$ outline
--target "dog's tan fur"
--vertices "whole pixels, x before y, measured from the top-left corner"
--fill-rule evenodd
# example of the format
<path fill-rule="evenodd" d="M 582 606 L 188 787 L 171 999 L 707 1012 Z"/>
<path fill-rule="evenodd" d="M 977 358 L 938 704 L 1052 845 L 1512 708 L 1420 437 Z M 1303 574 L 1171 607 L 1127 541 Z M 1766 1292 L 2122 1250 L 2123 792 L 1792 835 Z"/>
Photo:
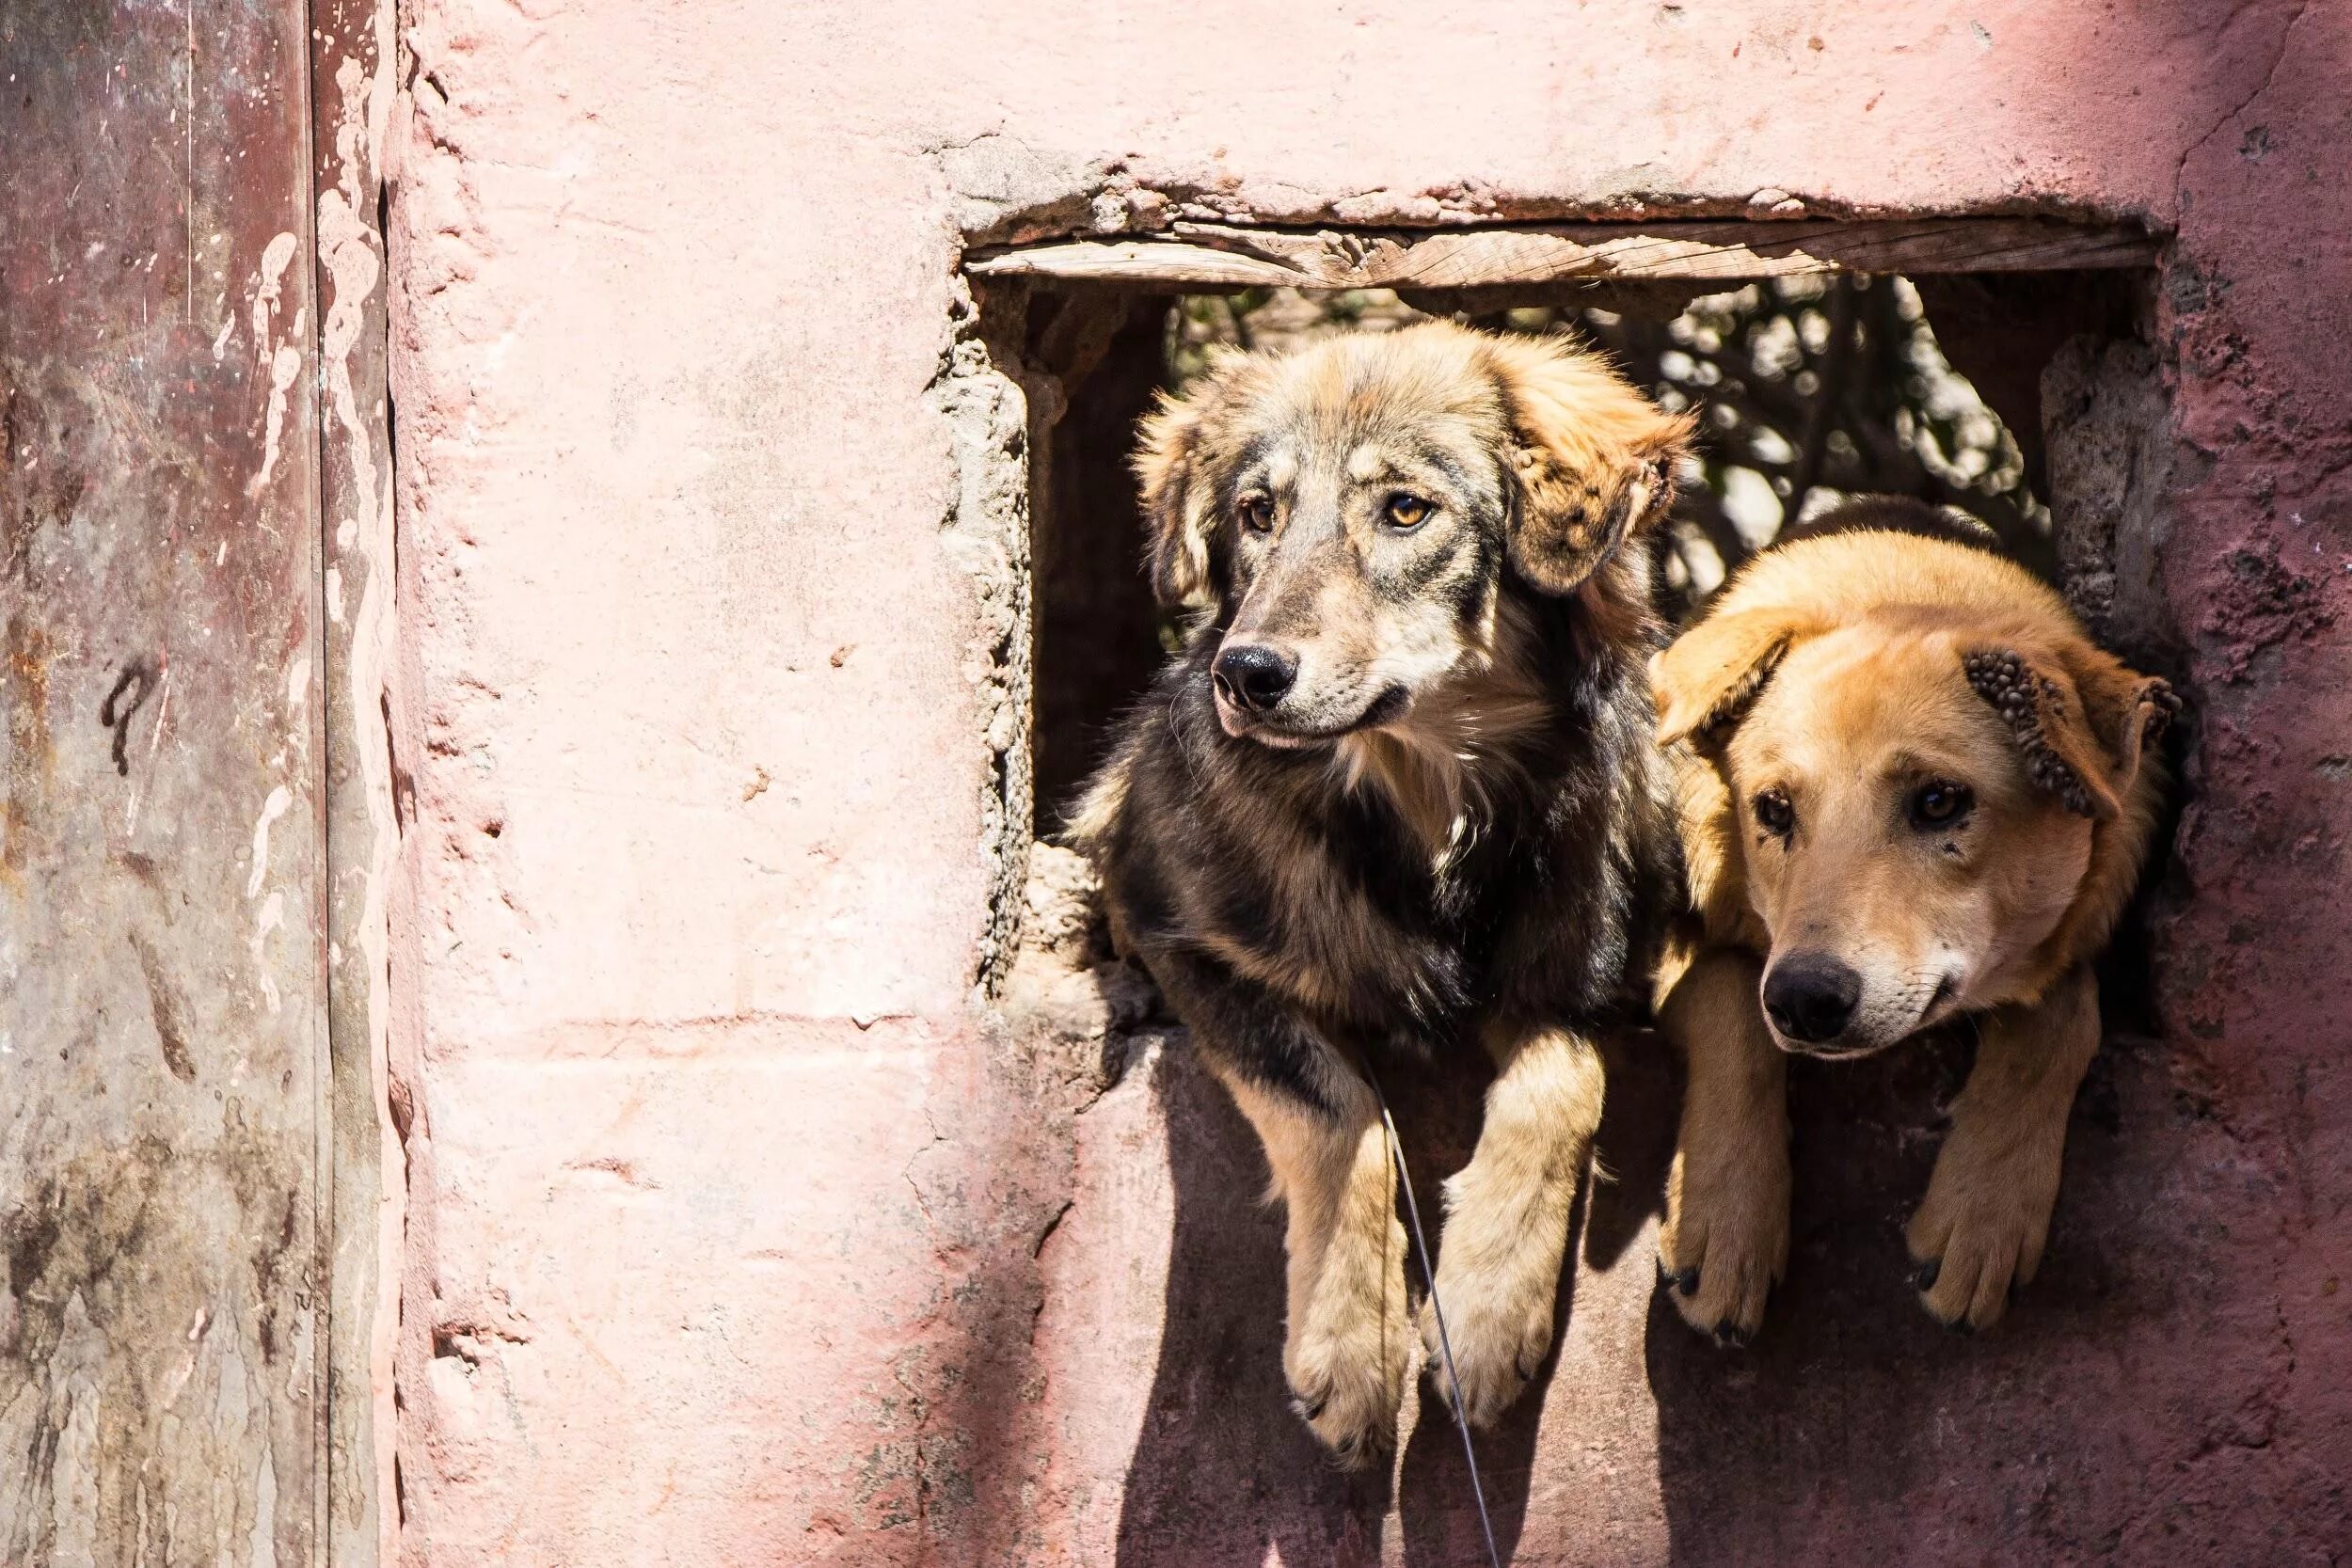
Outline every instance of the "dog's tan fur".
<path fill-rule="evenodd" d="M 1512 1402 L 1549 1349 L 1556 1291 L 1574 1198 L 1603 1110 L 1605 1074 L 1595 1043 L 1571 1028 L 1488 1029 L 1486 1042 L 1501 1069 L 1486 1099 L 1482 1130 L 1470 1163 L 1446 1182 L 1446 1220 L 1437 1274 L 1438 1296 L 1447 1306 L 1446 1331 L 1454 1349 L 1465 1412 L 1473 1425 L 1487 1425 Z M 1425 1348 L 1434 1361 L 1440 1352 L 1435 1315 L 1425 1305 L 1420 1320 Z"/>
<path fill-rule="evenodd" d="M 1376 1101 L 1361 1083 L 1342 1086 L 1340 1115 L 1328 1117 L 1232 1072 L 1220 1074 L 1264 1148 L 1271 1174 L 1267 1198 L 1283 1203 L 1286 1222 L 1287 1303 L 1283 1365 L 1288 1384 L 1318 1438 L 1345 1457 L 1380 1450 L 1376 1435 L 1394 1428 L 1409 1356 L 1410 1323 L 1405 1270 L 1406 1240 L 1395 1214 L 1393 1175 Z"/>
<path fill-rule="evenodd" d="M 1782 1050 L 1844 1056 L 1879 1050 L 1955 1017 L 1974 1019 L 1982 1043 L 1928 1191 L 1907 1232 L 1928 1310 L 1949 1324 L 1988 1327 L 2039 1265 L 2057 1191 L 2066 1117 L 2100 1036 L 2091 961 L 2106 942 L 2138 878 L 2165 786 L 2160 758 L 2146 744 L 2177 706 L 2163 682 L 2136 673 L 2091 642 L 2056 593 L 2019 567 L 1982 549 L 1935 537 L 1926 509 L 1882 500 L 1853 503 L 1819 535 L 1767 550 L 1653 666 L 1661 738 L 1676 758 L 1693 928 L 1661 977 L 1661 1022 L 1689 1055 L 1689 1087 L 1660 1246 L 1677 1307 L 1697 1327 L 1735 1340 L 1753 1331 L 1788 1258 L 1789 1186 Z M 1757 1000 L 1768 964 L 1799 947 L 1835 954 L 1861 977 L 1851 1021 L 1829 1049 L 1782 1037 Z M 1948 825 L 1915 815 L 1926 789 L 1964 785 L 1974 804 Z"/>
<path fill-rule="evenodd" d="M 1657 409 L 1598 359 L 1565 341 L 1499 338 L 1433 324 L 1393 334 L 1336 339 L 1291 356 L 1228 355 L 1147 421 L 1138 458 L 1156 592 L 1196 619 L 1187 646 L 1139 707 L 1073 821 L 1073 837 L 1101 865 L 1118 944 L 1149 967 L 1262 1140 L 1287 1221 L 1288 1311 L 1283 1363 L 1302 1415 L 1343 1463 L 1367 1463 L 1393 1444 L 1412 1320 L 1377 1103 L 1362 1069 L 1386 1055 L 1485 1048 L 1500 1067 L 1473 1159 L 1450 1183 L 1438 1276 L 1470 1420 L 1488 1421 L 1515 1398 L 1547 1353 L 1573 1193 L 1599 1119 L 1603 1078 L 1594 1036 L 1635 1000 L 1665 916 L 1657 890 L 1671 879 L 1670 785 L 1650 737 L 1645 663 L 1657 640 L 1643 533 L 1664 513 L 1690 422 Z M 1239 705 L 1213 673 L 1221 650 L 1277 645 L 1296 658 L 1297 680 L 1278 705 Z M 1398 496 L 1427 503 L 1426 520 L 1389 527 Z"/>

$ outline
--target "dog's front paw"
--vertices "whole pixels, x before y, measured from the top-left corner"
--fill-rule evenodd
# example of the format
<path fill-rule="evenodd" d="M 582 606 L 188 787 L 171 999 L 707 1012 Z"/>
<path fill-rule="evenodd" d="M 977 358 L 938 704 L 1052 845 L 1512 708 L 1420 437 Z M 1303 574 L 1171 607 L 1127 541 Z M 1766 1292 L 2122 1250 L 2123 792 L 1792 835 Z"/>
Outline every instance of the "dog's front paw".
<path fill-rule="evenodd" d="M 1687 1323 L 1723 1346 L 1743 1346 L 1759 1327 L 1771 1290 L 1785 1273 L 1789 1244 L 1790 1180 L 1786 1143 L 1775 1133 L 1756 1137 L 1747 1148 L 1704 1148 L 1679 1150 L 1668 1186 L 1667 1213 L 1660 1233 L 1660 1261 L 1669 1299 Z"/>
<path fill-rule="evenodd" d="M 1437 1293 L 1444 1308 L 1444 1338 L 1441 1343 L 1436 1303 L 1424 1301 L 1419 1313 L 1425 1369 L 1450 1410 L 1453 1404 L 1444 1352 L 1450 1344 L 1454 1368 L 1459 1378 L 1463 1418 L 1473 1427 L 1486 1427 L 1502 1416 L 1538 1371 L 1551 1344 L 1556 1275 L 1539 1281 L 1505 1270 L 1479 1274 L 1465 1268 L 1449 1270 L 1441 1254 Z"/>
<path fill-rule="evenodd" d="M 1915 1269 L 1912 1279 L 1927 1310 L 1947 1326 L 1962 1333 L 1989 1328 L 2001 1318 L 2013 1291 L 2031 1280 L 2042 1260 L 2061 1170 L 2059 1148 L 2013 1150 L 1972 1135 L 1964 1125 L 1955 1130 L 1938 1159 L 1925 1199 L 1908 1226 L 1907 1240 Z"/>
<path fill-rule="evenodd" d="M 1285 1352 L 1285 1371 L 1297 1412 L 1342 1466 L 1352 1469 L 1371 1465 L 1394 1450 L 1411 1328 L 1398 1302 L 1393 1312 L 1373 1307 L 1352 1311 L 1328 1311 L 1313 1316 L 1305 1329 L 1293 1335 Z"/>

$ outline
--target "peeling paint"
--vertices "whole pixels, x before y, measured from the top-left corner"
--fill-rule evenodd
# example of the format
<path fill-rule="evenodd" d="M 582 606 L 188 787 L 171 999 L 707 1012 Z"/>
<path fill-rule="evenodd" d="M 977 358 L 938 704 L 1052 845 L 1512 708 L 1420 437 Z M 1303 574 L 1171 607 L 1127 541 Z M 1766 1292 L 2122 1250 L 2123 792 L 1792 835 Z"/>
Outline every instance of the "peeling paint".
<path fill-rule="evenodd" d="M 274 317 L 281 302 L 283 280 L 295 254 L 297 240 L 292 231 L 280 231 L 267 243 L 260 262 L 259 278 L 248 311 L 255 352 L 269 372 L 264 429 L 264 447 L 259 469 L 247 484 L 247 495 L 258 497 L 267 485 L 277 466 L 289 393 L 301 371 L 301 351 L 292 341 L 272 346 Z M 298 309 L 289 336 L 299 335 L 304 313 Z"/>

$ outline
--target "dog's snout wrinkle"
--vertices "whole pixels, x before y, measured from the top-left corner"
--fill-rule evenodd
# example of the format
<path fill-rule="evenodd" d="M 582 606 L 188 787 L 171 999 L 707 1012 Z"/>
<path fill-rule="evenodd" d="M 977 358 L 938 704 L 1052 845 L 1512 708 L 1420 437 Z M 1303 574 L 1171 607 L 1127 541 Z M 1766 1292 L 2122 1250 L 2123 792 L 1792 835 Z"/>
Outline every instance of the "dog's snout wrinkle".
<path fill-rule="evenodd" d="M 1296 657 L 1272 645 L 1262 643 L 1229 644 L 1218 653 L 1211 672 L 1218 691 L 1231 703 L 1253 712 L 1263 712 L 1278 705 L 1290 691 L 1297 676 L 1298 663 Z"/>
<path fill-rule="evenodd" d="M 1772 965 L 1763 983 L 1763 1006 L 1774 1027 L 1787 1037 L 1808 1044 L 1821 1044 L 1834 1039 L 1847 1029 L 1861 997 L 1861 974 L 1835 956 L 1816 949 L 1789 954 Z"/>

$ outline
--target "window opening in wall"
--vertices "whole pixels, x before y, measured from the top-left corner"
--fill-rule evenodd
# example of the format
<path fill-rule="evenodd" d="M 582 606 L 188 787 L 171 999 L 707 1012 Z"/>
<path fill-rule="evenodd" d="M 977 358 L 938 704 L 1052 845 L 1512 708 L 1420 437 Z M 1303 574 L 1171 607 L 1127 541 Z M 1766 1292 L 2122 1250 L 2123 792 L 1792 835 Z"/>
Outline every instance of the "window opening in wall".
<path fill-rule="evenodd" d="M 1911 495 L 1974 518 L 2011 555 L 2045 577 L 2059 577 L 2042 397 L 2042 373 L 2071 338 L 2129 338 L 2136 307 L 2128 271 L 1968 275 L 1831 274 L 1773 277 L 1709 289 L 1680 281 L 1453 292 L 1272 287 L 1177 293 L 1084 284 L 1041 288 L 1026 298 L 1024 364 L 1052 381 L 1058 410 L 1033 477 L 1037 829 L 1051 833 L 1099 759 L 1111 724 L 1172 649 L 1174 631 L 1153 605 L 1140 568 L 1142 541 L 1129 461 L 1136 424 L 1157 395 L 1198 374 L 1216 346 L 1282 349 L 1337 332 L 1391 331 L 1437 314 L 1498 332 L 1574 333 L 1600 346 L 1666 407 L 1697 409 L 1704 435 L 1661 546 L 1672 610 L 1686 611 L 1789 522 L 1816 515 L 1851 493 Z"/>

